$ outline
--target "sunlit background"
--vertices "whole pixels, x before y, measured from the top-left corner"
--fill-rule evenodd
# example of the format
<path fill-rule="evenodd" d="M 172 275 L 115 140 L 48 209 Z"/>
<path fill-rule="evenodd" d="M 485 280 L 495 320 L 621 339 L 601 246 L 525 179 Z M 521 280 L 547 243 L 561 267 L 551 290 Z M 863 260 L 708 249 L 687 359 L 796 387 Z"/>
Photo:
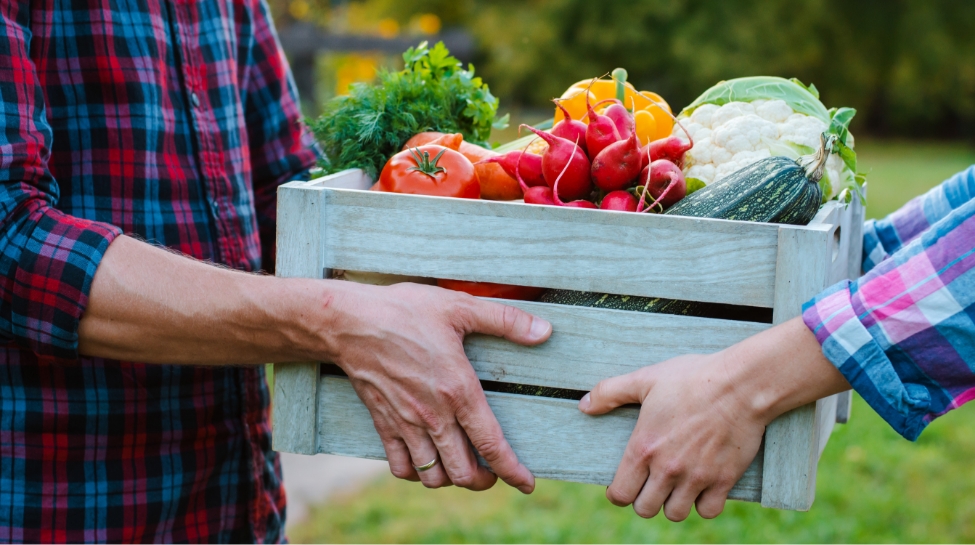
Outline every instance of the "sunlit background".
<path fill-rule="evenodd" d="M 444 41 L 456 57 L 473 64 L 501 101 L 501 113 L 512 113 L 512 125 L 552 117 L 550 98 L 559 96 L 571 83 L 624 67 L 637 88 L 658 92 L 677 110 L 721 79 L 752 75 L 776 75 L 816 83 L 826 106 L 851 106 L 859 110 L 850 130 L 856 135 L 861 168 L 869 173 L 868 216 L 882 216 L 975 160 L 975 3 L 970 0 L 731 0 L 704 2 L 680 0 L 499 0 L 363 0 L 270 0 L 273 14 L 300 89 L 305 116 L 315 117 L 325 101 L 346 91 L 352 82 L 371 81 L 379 67 L 400 68 L 402 50 L 421 41 Z M 480 495 L 460 490 L 432 491 L 373 473 L 341 494 L 308 506 L 304 518 L 289 528 L 292 541 L 441 542 L 754 541 L 965 542 L 975 541 L 975 410 L 967 406 L 935 422 L 916 445 L 899 438 L 858 398 L 850 425 L 838 427 L 820 463 L 817 501 L 810 513 L 777 512 L 734 501 L 715 522 L 693 517 L 681 525 L 662 520 L 645 521 L 606 502 L 601 487 L 540 481 L 536 494 L 527 498 L 502 486 Z M 285 483 L 313 483 L 313 471 L 286 469 Z M 512 129 L 492 135 L 491 142 L 505 142 L 515 135 Z"/>

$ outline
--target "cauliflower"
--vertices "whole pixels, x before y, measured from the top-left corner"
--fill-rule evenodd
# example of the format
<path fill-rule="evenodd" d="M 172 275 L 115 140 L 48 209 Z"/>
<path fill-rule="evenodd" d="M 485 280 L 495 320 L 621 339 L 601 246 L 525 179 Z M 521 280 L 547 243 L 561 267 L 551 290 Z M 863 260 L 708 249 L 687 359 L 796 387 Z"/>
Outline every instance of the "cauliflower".
<path fill-rule="evenodd" d="M 721 106 L 709 103 L 697 106 L 689 116 L 682 116 L 681 122 L 693 139 L 694 145 L 685 157 L 684 174 L 689 178 L 695 178 L 709 184 L 767 157 L 781 155 L 797 158 L 801 155 L 813 153 L 820 143 L 820 135 L 830 127 L 819 118 L 794 111 L 785 100 L 771 100 L 759 99 L 749 102 L 729 102 Z M 834 198 L 852 175 L 840 157 L 834 154 L 828 159 L 825 178 L 830 189 L 829 198 Z M 686 133 L 676 124 L 672 135 L 686 140 Z M 852 136 L 847 140 L 852 145 Z"/>

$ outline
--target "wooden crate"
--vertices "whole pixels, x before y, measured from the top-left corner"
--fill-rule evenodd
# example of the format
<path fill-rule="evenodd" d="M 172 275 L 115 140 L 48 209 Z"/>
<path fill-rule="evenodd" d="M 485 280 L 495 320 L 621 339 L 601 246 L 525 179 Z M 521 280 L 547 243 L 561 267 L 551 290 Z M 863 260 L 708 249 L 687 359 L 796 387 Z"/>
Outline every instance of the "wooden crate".
<path fill-rule="evenodd" d="M 277 275 L 287 277 L 327 278 L 338 269 L 625 294 L 771 308 L 775 324 L 799 315 L 802 304 L 832 282 L 859 276 L 863 206 L 827 203 L 808 227 L 587 210 L 370 192 L 371 180 L 360 171 L 352 170 L 311 181 L 285 184 L 278 191 Z M 530 349 L 488 336 L 469 336 L 465 350 L 480 379 L 588 391 L 597 381 L 683 354 L 715 352 L 767 328 L 768 324 L 523 302 L 507 302 L 551 321 L 555 330 L 549 342 Z M 491 392 L 485 394 L 518 458 L 539 478 L 609 485 L 639 413 L 635 408 L 621 408 L 599 418 L 579 413 L 576 401 Z M 344 377 L 323 375 L 317 362 L 275 363 L 273 427 L 275 450 L 304 454 L 326 453 L 384 460 L 386 456 L 368 412 Z M 847 421 L 850 397 L 847 391 L 781 415 L 767 428 L 762 449 L 729 496 L 779 509 L 808 510 L 813 501 L 818 460 L 835 423 Z"/>

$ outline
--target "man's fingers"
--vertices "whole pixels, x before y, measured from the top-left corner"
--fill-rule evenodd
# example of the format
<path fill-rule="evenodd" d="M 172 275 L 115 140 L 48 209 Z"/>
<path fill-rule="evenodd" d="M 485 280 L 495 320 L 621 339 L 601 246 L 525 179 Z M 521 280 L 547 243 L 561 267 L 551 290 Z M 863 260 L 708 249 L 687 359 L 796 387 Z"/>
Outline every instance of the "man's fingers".
<path fill-rule="evenodd" d="M 630 404 L 641 404 L 650 388 L 648 375 L 649 368 L 645 368 L 623 375 L 614 377 L 601 381 L 579 401 L 579 410 L 587 414 L 594 415 L 603 414 L 623 405 Z"/>
<path fill-rule="evenodd" d="M 479 464 L 471 448 L 467 437 L 458 424 L 454 423 L 446 428 L 441 435 L 432 437 L 435 444 L 440 453 L 442 463 L 449 479 L 454 485 L 476 491 L 485 490 L 492 487 L 497 481 L 497 476 L 487 469 Z"/>
<path fill-rule="evenodd" d="M 489 406 L 482 391 L 478 390 L 471 394 L 469 405 L 457 413 L 457 419 L 476 450 L 488 463 L 498 477 L 511 486 L 526 494 L 531 493 L 534 489 L 534 477 L 528 469 L 518 461 L 517 457 L 504 437 L 501 428 Z"/>
<path fill-rule="evenodd" d="M 468 309 L 466 319 L 470 333 L 476 332 L 501 337 L 513 342 L 528 346 L 537 345 L 548 339 L 552 331 L 552 325 L 547 321 L 514 307 L 474 298 L 470 298 L 473 302 L 472 307 Z"/>
<path fill-rule="evenodd" d="M 405 423 L 401 430 L 410 455 L 412 467 L 420 467 L 436 461 L 432 467 L 422 471 L 416 470 L 420 481 L 428 488 L 437 488 L 448 486 L 452 484 L 447 474 L 437 449 L 434 443 L 424 430 Z"/>
<path fill-rule="evenodd" d="M 380 434 L 386 454 L 391 473 L 398 478 L 415 482 L 420 480 L 418 475 L 411 463 L 410 455 L 405 443 L 401 439 L 386 437 Z"/>

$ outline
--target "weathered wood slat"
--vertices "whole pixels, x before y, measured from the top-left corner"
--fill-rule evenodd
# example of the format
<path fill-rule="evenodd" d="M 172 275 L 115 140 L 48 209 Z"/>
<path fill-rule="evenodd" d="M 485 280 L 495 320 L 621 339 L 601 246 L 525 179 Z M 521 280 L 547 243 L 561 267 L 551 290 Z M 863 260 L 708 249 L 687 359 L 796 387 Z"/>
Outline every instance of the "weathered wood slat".
<path fill-rule="evenodd" d="M 539 478 L 604 485 L 611 483 L 639 413 L 636 408 L 621 408 L 605 416 L 593 417 L 579 412 L 574 401 L 487 392 L 488 402 L 499 421 L 507 439 L 523 464 Z M 321 376 L 318 427 L 329 432 L 319 434 L 319 452 L 385 460 L 385 453 L 368 411 L 358 398 L 347 379 L 339 377 Z M 761 500 L 762 458 L 760 454 L 730 494 L 730 498 L 756 502 Z"/>
<path fill-rule="evenodd" d="M 814 500 L 816 471 L 820 444 L 819 422 L 821 413 L 825 408 L 822 400 L 781 415 L 766 428 L 762 505 L 781 509 L 808 510 Z M 778 263 L 775 289 L 776 299 L 773 309 L 773 322 L 779 324 L 800 315 L 802 304 L 825 287 L 832 262 L 831 246 L 834 227 L 825 223 L 805 227 L 779 226 Z"/>
<path fill-rule="evenodd" d="M 280 187 L 278 191 L 278 220 L 276 266 L 276 275 L 284 277 L 323 278 L 323 265 L 324 244 L 322 240 L 323 208 L 325 203 L 321 189 L 310 189 L 314 185 L 303 182 L 293 182 Z M 274 363 L 273 440 L 273 449 L 302 454 L 314 454 L 316 450 L 316 440 L 315 417 L 317 412 L 319 363 L 315 362 Z"/>
<path fill-rule="evenodd" d="M 507 303 L 549 320 L 553 325 L 553 335 L 547 343 L 534 347 L 524 347 L 492 336 L 472 335 L 465 340 L 465 350 L 479 377 L 486 380 L 581 390 L 589 390 L 600 380 L 625 373 L 684 354 L 716 352 L 770 327 L 766 324 L 571 306 L 502 300 Z"/>
<path fill-rule="evenodd" d="M 325 266 L 329 268 L 557 288 L 767 307 L 772 307 L 777 239 L 776 225 L 706 219 L 620 213 L 494 202 L 331 189 L 325 189 L 328 211 L 324 228 Z"/>

